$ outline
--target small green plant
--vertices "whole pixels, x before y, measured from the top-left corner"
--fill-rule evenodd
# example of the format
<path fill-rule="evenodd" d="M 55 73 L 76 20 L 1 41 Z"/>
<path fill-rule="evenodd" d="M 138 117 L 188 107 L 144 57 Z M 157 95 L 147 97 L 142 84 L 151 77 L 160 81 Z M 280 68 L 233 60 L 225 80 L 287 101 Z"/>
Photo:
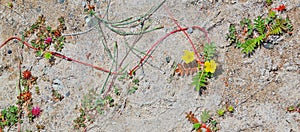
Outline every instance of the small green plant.
<path fill-rule="evenodd" d="M 48 52 L 47 51 L 44 55 L 45 58 L 49 60 L 50 58 L 51 60 L 52 54 Z"/>
<path fill-rule="evenodd" d="M 18 121 L 18 114 L 19 112 L 18 107 L 13 105 L 14 106 L 9 106 L 9 107 L 1 111 L 0 120 L 0 130 L 4 128 L 6 126 L 10 127 L 11 126 L 15 125 Z"/>
<path fill-rule="evenodd" d="M 217 110 L 218 117 L 219 116 L 223 116 L 225 114 L 225 110 L 221 108 L 222 109 Z"/>
<path fill-rule="evenodd" d="M 44 53 L 47 50 L 49 50 L 50 45 L 53 44 L 56 51 L 60 51 L 63 49 L 65 38 L 61 33 L 66 29 L 64 19 L 63 17 L 58 18 L 58 21 L 61 23 L 53 30 L 50 26 L 46 26 L 46 18 L 42 15 L 40 16 L 39 16 L 35 23 L 31 25 L 31 27 L 27 30 L 25 30 L 25 34 L 22 37 L 24 41 L 26 37 L 27 38 L 32 35 L 36 35 L 37 37 L 33 39 L 31 39 L 30 43 L 33 48 L 35 48 L 36 52 L 36 56 L 41 57 L 42 55 L 47 53 L 49 55 L 44 55 L 46 59 L 47 58 L 51 58 L 48 52 Z"/>
<path fill-rule="evenodd" d="M 269 6 L 272 5 L 273 1 L 274 0 L 266 0 L 266 4 Z"/>
<path fill-rule="evenodd" d="M 290 112 L 296 112 L 300 113 L 300 103 L 296 105 L 292 105 L 288 107 L 287 106 L 287 111 Z"/>
<path fill-rule="evenodd" d="M 245 18 L 240 22 L 240 26 L 241 30 L 237 30 L 236 25 L 232 24 L 230 24 L 229 28 L 229 32 L 226 37 L 228 41 L 229 40 L 230 44 L 236 44 L 236 47 L 242 49 L 241 52 L 248 54 L 253 53 L 255 49 L 263 43 L 268 42 L 267 39 L 268 41 L 269 36 L 276 35 L 280 35 L 284 33 L 289 33 L 289 34 L 293 31 L 293 27 L 288 17 L 286 18 L 282 18 L 282 17 L 278 15 L 277 16 L 275 11 L 272 11 L 274 10 L 283 11 L 285 7 L 286 6 L 282 5 L 280 7 L 270 10 L 267 17 L 258 16 L 253 23 L 250 19 L 246 18 Z"/>
<path fill-rule="evenodd" d="M 214 57 L 216 50 L 216 45 L 215 47 L 214 43 L 210 43 L 212 44 L 206 44 L 204 47 L 204 58 L 205 62 L 204 64 L 204 68 L 200 68 L 202 67 L 198 64 L 199 71 L 198 71 L 197 75 L 193 77 L 192 81 L 192 85 L 194 85 L 197 91 L 199 91 L 201 94 L 201 88 L 206 86 L 207 78 L 212 77 L 212 76 L 216 69 L 217 65 L 214 60 L 211 59 Z"/>
<path fill-rule="evenodd" d="M 7 5 L 8 7 L 13 8 L 13 6 L 12 2 L 8 2 Z"/>
<path fill-rule="evenodd" d="M 74 124 L 74 128 L 76 129 L 85 128 L 87 126 L 86 123 L 86 116 L 85 111 L 81 108 L 79 109 L 80 113 L 80 116 L 78 117 L 74 120 L 73 119 Z"/>
<path fill-rule="evenodd" d="M 197 119 L 191 111 L 188 113 L 186 113 L 186 117 L 188 120 L 189 121 L 193 124 L 193 129 L 197 131 L 198 132 L 205 131 L 207 132 L 216 131 L 220 128 L 217 127 L 217 121 L 212 119 L 212 118 L 208 111 L 204 110 L 200 116 L 201 122 Z"/>
<path fill-rule="evenodd" d="M 135 93 L 138 89 L 138 87 L 136 86 L 132 86 L 128 91 L 129 94 L 131 94 Z"/>
<path fill-rule="evenodd" d="M 108 95 L 103 98 L 99 94 L 95 94 L 95 91 L 91 90 L 90 90 L 88 94 L 84 95 L 83 98 L 81 106 L 79 110 L 81 114 L 79 114 L 81 115 L 74 120 L 72 121 L 76 124 L 74 124 L 74 128 L 78 129 L 87 127 L 86 126 L 86 123 L 90 123 L 94 122 L 95 118 L 97 114 L 102 114 L 105 112 L 104 110 L 109 107 L 113 107 L 115 104 L 115 102 L 112 96 Z"/>
<path fill-rule="evenodd" d="M 136 92 L 138 89 L 139 84 L 140 80 L 136 78 L 132 80 L 131 86 L 129 90 L 128 89 L 128 94 L 132 94 Z"/>
<path fill-rule="evenodd" d="M 231 105 L 226 105 L 226 107 L 225 108 L 221 108 L 216 111 L 218 112 L 216 112 L 218 116 L 224 116 L 224 114 L 228 112 L 233 113 L 234 111 L 234 107 Z"/>

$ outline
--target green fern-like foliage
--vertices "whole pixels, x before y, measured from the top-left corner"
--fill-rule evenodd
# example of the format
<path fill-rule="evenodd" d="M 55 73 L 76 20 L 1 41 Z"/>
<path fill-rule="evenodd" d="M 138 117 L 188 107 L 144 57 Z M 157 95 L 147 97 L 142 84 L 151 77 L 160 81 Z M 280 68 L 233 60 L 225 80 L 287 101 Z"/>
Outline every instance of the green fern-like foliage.
<path fill-rule="evenodd" d="M 216 47 L 214 43 L 213 42 L 210 44 L 207 43 L 204 47 L 204 55 L 206 61 L 207 59 L 207 61 L 212 59 L 212 58 L 214 55 L 216 51 Z"/>
<path fill-rule="evenodd" d="M 209 72 L 202 71 L 200 70 L 195 77 L 193 77 L 192 81 L 192 85 L 195 85 L 196 90 L 199 91 L 200 91 L 200 88 L 205 86 L 207 81 L 208 73 Z"/>
<path fill-rule="evenodd" d="M 291 32 L 292 30 L 293 32 L 293 26 L 288 16 L 285 21 L 286 23 L 287 30 Z"/>
<path fill-rule="evenodd" d="M 236 30 L 236 28 L 234 24 L 230 24 L 229 29 L 229 34 L 226 35 L 226 39 L 230 41 L 230 44 L 236 43 L 237 39 L 236 33 L 237 35 Z"/>
<path fill-rule="evenodd" d="M 252 36 L 254 28 L 254 27 L 251 20 L 247 18 L 244 18 L 241 22 L 240 20 L 241 27 L 243 27 L 247 26 L 248 31 L 247 32 L 247 36 Z"/>
<path fill-rule="evenodd" d="M 260 45 L 263 40 L 266 36 L 267 35 L 263 34 L 256 38 L 248 39 L 245 43 L 241 44 L 242 52 L 247 54 L 252 53 L 257 46 Z"/>
<path fill-rule="evenodd" d="M 286 21 L 283 19 L 276 19 L 274 23 L 272 24 L 271 29 L 268 33 L 268 34 L 273 35 L 277 35 L 282 33 L 284 29 L 285 31 L 287 28 L 285 25 Z"/>
<path fill-rule="evenodd" d="M 265 20 L 260 18 L 262 17 L 260 16 L 258 16 L 258 18 L 254 20 L 254 26 L 260 35 L 264 34 L 266 28 L 265 24 Z"/>

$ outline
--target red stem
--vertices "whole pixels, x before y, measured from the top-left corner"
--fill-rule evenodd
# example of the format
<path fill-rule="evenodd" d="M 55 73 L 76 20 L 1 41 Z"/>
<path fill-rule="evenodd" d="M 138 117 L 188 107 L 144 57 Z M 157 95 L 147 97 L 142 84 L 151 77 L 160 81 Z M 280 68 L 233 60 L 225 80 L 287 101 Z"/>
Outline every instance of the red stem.
<path fill-rule="evenodd" d="M 100 67 L 87 63 L 77 60 L 71 58 L 66 56 L 59 53 L 54 52 L 50 51 L 45 51 L 48 52 L 55 56 L 60 58 L 65 59 L 68 61 L 72 61 L 77 63 L 82 64 L 86 66 L 88 66 L 94 68 L 98 70 L 102 70 L 101 71 L 113 74 L 120 74 L 116 72 L 110 72 L 110 71 Z M 30 45 L 25 41 L 24 41 L 20 38 L 15 36 L 11 36 L 13 37 L 8 38 L 5 42 L 1 44 L 0 49 L 10 41 L 14 39 L 15 39 L 22 42 L 24 45 L 36 51 L 37 49 Z"/>
<path fill-rule="evenodd" d="M 199 61 L 200 59 L 200 58 L 199 54 L 196 49 L 195 46 L 189 36 L 186 31 L 183 31 L 183 32 L 188 39 L 190 43 L 191 44 L 195 54 L 196 54 L 196 55 Z M 168 8 L 165 7 L 165 11 L 166 10 L 168 14 L 176 25 L 177 25 L 177 26 L 180 30 L 182 28 L 178 23 L 177 21 L 169 11 Z"/>
<path fill-rule="evenodd" d="M 134 68 L 130 70 L 129 75 L 132 75 L 134 71 L 138 69 L 140 65 L 142 65 L 147 58 L 149 58 L 150 55 L 149 54 L 153 49 L 155 47 L 166 38 L 171 35 L 177 32 L 184 31 L 188 29 L 189 28 L 183 28 L 175 30 L 174 30 L 171 32 L 167 34 L 163 37 L 159 39 L 156 43 L 154 43 L 148 51 L 147 51 L 145 56 L 140 60 L 139 64 L 134 67 Z"/>
<path fill-rule="evenodd" d="M 146 55 L 140 60 L 139 64 L 134 67 L 134 68 L 130 70 L 129 75 L 132 75 L 134 71 L 135 71 L 140 67 L 138 66 L 143 65 L 144 61 L 149 58 L 149 54 L 154 48 L 155 47 L 162 41 L 166 38 L 172 34 L 173 34 L 177 32 L 182 31 L 188 39 L 190 43 L 191 44 L 195 54 L 196 54 L 198 60 L 200 61 L 201 59 L 199 53 L 198 53 L 194 44 L 189 36 L 185 30 L 189 29 L 187 28 L 182 28 L 174 18 L 167 8 L 165 8 L 165 9 L 173 21 L 177 26 L 180 29 L 174 30 L 158 40 L 157 42 L 153 44 L 151 48 L 147 51 Z M 207 31 L 203 28 L 199 26 L 193 26 L 192 29 L 197 29 L 203 32 L 204 33 L 206 38 L 207 38 L 208 44 L 212 43 L 211 42 L 210 37 L 209 39 Z"/>

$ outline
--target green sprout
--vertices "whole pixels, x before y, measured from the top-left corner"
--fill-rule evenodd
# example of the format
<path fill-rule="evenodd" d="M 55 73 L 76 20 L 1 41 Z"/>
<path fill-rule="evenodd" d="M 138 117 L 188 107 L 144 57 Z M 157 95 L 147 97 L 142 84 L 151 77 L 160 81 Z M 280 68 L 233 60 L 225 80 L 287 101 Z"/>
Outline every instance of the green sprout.
<path fill-rule="evenodd" d="M 221 109 L 217 110 L 218 117 L 219 116 L 223 116 L 225 114 L 225 110 L 224 109 Z"/>
<path fill-rule="evenodd" d="M 211 117 L 208 111 L 204 110 L 201 115 L 200 118 L 201 118 L 201 122 L 204 123 L 208 121 Z"/>
<path fill-rule="evenodd" d="M 230 105 L 227 109 L 228 111 L 232 113 L 233 111 L 234 113 L 234 107 Z"/>
<path fill-rule="evenodd" d="M 47 52 L 44 54 L 44 58 L 48 59 L 49 60 L 52 56 L 53 55 L 49 52 Z"/>

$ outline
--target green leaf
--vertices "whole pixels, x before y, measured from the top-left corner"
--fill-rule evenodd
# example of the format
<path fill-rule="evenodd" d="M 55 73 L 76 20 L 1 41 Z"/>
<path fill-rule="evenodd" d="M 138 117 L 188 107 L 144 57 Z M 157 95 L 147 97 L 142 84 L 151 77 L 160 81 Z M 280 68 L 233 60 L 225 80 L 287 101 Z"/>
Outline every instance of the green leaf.
<path fill-rule="evenodd" d="M 224 109 L 221 109 L 217 110 L 218 117 L 219 116 L 223 116 L 225 112 L 225 110 Z"/>
<path fill-rule="evenodd" d="M 43 50 L 42 52 L 42 50 L 38 50 L 37 52 L 36 50 L 36 55 L 37 57 L 41 57 L 42 55 Z"/>
<path fill-rule="evenodd" d="M 272 0 L 266 0 L 267 5 L 269 6 L 274 2 Z"/>
<path fill-rule="evenodd" d="M 201 124 L 199 123 L 195 123 L 194 125 L 193 123 L 193 127 L 196 131 L 197 130 L 201 127 Z"/>
<path fill-rule="evenodd" d="M 201 118 L 201 122 L 204 123 L 208 121 L 211 117 L 212 116 L 210 116 L 208 111 L 204 110 L 201 115 L 200 118 Z"/>
<path fill-rule="evenodd" d="M 216 51 L 216 47 L 214 43 L 212 42 L 211 44 L 207 44 L 209 43 L 205 44 L 204 49 L 204 56 L 206 61 L 207 61 L 211 60 L 214 55 Z"/>
<path fill-rule="evenodd" d="M 128 92 L 130 94 L 131 94 L 135 93 L 138 88 L 139 87 L 133 86 L 132 87 Z"/>
<path fill-rule="evenodd" d="M 269 11 L 268 16 L 270 18 L 275 18 L 276 14 L 275 11 L 271 11 L 273 10 Z"/>
<path fill-rule="evenodd" d="M 230 105 L 227 109 L 228 109 L 229 112 L 234 112 L 234 107 Z"/>
<path fill-rule="evenodd" d="M 258 16 L 258 18 L 254 20 L 254 25 L 257 31 L 258 31 L 260 35 L 264 34 L 266 28 L 265 27 L 265 20 L 260 18 L 262 17 L 260 16 Z"/>
<path fill-rule="evenodd" d="M 285 31 L 287 28 L 285 25 L 286 21 L 283 19 L 276 19 L 275 22 L 274 21 L 271 27 L 271 30 L 269 32 L 270 35 L 277 35 L 282 33 L 284 29 Z"/>
<path fill-rule="evenodd" d="M 287 16 L 286 21 L 286 26 L 288 31 L 293 31 L 293 26 L 291 22 Z"/>
<path fill-rule="evenodd" d="M 49 52 L 46 52 L 44 55 L 44 56 L 46 59 L 50 59 L 52 56 L 53 55 Z"/>
<path fill-rule="evenodd" d="M 138 85 L 140 81 L 138 80 L 140 79 L 134 79 L 132 82 L 137 85 Z"/>
<path fill-rule="evenodd" d="M 251 39 L 249 39 L 244 43 L 241 45 L 242 51 L 242 52 L 247 54 L 252 53 L 257 46 L 260 45 L 261 41 L 262 42 L 266 35 L 264 34 L 262 35 L 259 36 L 259 37 Z"/>
<path fill-rule="evenodd" d="M 51 31 L 51 27 L 49 25 L 48 27 L 47 25 L 46 30 Z"/>
<path fill-rule="evenodd" d="M 206 86 L 207 76 L 208 78 L 208 73 L 204 71 L 202 71 L 200 70 L 195 77 L 193 77 L 192 81 L 192 85 L 195 85 L 196 90 L 199 91 L 200 91 L 200 88 L 204 86 Z"/>

